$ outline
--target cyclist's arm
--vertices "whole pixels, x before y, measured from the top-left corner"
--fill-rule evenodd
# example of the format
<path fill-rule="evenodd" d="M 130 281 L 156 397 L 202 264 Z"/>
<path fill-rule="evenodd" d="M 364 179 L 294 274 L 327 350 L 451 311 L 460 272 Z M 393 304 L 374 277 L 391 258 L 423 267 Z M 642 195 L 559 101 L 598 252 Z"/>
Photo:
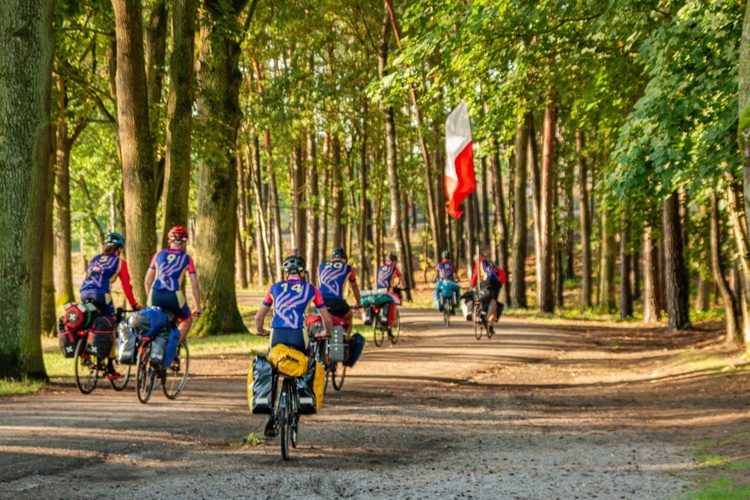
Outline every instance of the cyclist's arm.
<path fill-rule="evenodd" d="M 358 284 L 356 280 L 354 269 L 352 269 L 350 273 L 349 280 L 350 285 L 355 299 L 356 300 L 356 304 L 360 304 L 361 296 Z"/>
<path fill-rule="evenodd" d="M 479 266 L 481 265 L 481 261 L 479 261 L 475 266 L 473 271 L 470 286 L 474 288 L 477 284 L 479 271 Z"/>
<path fill-rule="evenodd" d="M 121 265 L 119 275 L 120 280 L 123 291 L 128 301 L 133 309 L 138 309 L 139 307 L 138 303 L 134 296 L 127 264 L 124 260 L 120 259 Z"/>
<path fill-rule="evenodd" d="M 148 295 L 155 280 L 155 276 L 156 272 L 154 268 L 149 268 L 146 275 L 144 279 L 144 283 L 147 296 Z"/>
<path fill-rule="evenodd" d="M 332 331 L 333 323 L 331 316 L 328 311 L 319 289 L 315 287 L 314 291 L 313 302 L 318 310 L 323 321 L 324 326 L 327 334 L 330 335 Z"/>
<path fill-rule="evenodd" d="M 264 329 L 264 322 L 265 318 L 271 310 L 271 306 L 266 305 L 264 302 L 259 309 L 255 317 L 255 322 L 256 332 L 261 335 L 265 335 L 268 333 Z"/>
<path fill-rule="evenodd" d="M 202 311 L 201 304 L 201 296 L 197 276 L 195 272 L 189 273 L 190 280 L 192 293 L 194 301 L 194 308 L 193 312 L 198 314 Z"/>

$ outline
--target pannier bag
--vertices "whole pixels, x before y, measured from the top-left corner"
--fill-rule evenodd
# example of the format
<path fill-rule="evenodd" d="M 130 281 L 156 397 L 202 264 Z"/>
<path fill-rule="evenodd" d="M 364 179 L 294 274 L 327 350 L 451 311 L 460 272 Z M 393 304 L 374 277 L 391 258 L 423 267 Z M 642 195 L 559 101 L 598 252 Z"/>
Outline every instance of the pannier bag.
<path fill-rule="evenodd" d="M 367 325 L 372 325 L 373 323 L 373 308 L 370 306 L 366 306 L 364 309 L 364 324 Z"/>
<path fill-rule="evenodd" d="M 296 380 L 298 397 L 298 408 L 301 415 L 316 414 L 322 406 L 325 387 L 325 370 L 319 362 L 310 357 L 308 369 L 305 374 Z"/>
<path fill-rule="evenodd" d="M 340 326 L 334 326 L 332 330 L 332 334 L 329 340 L 329 350 L 328 354 L 330 362 L 341 362 L 345 360 L 344 343 L 344 329 Z"/>
<path fill-rule="evenodd" d="M 70 358 L 74 357 L 76 344 L 79 337 L 76 332 L 68 329 L 63 322 L 62 316 L 58 321 L 57 327 L 59 344 L 62 353 L 66 358 Z"/>
<path fill-rule="evenodd" d="M 469 290 L 459 297 L 459 302 L 462 312 L 463 317 L 468 321 L 472 321 L 473 317 L 473 312 L 474 290 Z"/>
<path fill-rule="evenodd" d="M 308 357 L 303 353 L 295 349 L 293 349 L 283 344 L 278 344 L 270 350 L 267 356 L 268 360 L 275 369 L 282 374 L 291 377 L 300 377 L 307 371 L 308 363 Z"/>
<path fill-rule="evenodd" d="M 134 365 L 137 359 L 136 342 L 137 337 L 131 330 L 126 322 L 121 322 L 118 326 L 117 360 L 119 364 L 130 365 Z"/>
<path fill-rule="evenodd" d="M 96 316 L 93 321 L 90 330 L 87 349 L 90 354 L 96 356 L 101 359 L 108 357 L 111 351 L 114 341 L 113 337 L 114 327 L 114 319 L 109 316 Z"/>
<path fill-rule="evenodd" d="M 144 325 L 149 325 L 148 330 L 139 334 L 143 338 L 148 338 L 166 329 L 169 322 L 169 317 L 165 312 L 158 308 L 152 307 L 148 307 L 142 310 L 134 312 L 130 317 L 128 321 L 128 325 L 133 325 L 137 318 L 139 324 Z"/>
<path fill-rule="evenodd" d="M 353 367 L 359 358 L 363 350 L 365 343 L 365 338 L 358 333 L 354 333 L 356 334 L 351 335 L 348 343 L 347 356 L 343 363 L 346 367 Z"/>
<path fill-rule="evenodd" d="M 390 324 L 389 323 L 388 319 L 391 305 L 391 303 L 385 303 L 381 308 L 379 312 L 379 314 L 378 321 L 379 319 L 381 325 L 386 327 Z"/>
<path fill-rule="evenodd" d="M 88 328 L 92 323 L 94 317 L 98 310 L 94 304 L 89 302 L 82 304 L 72 302 L 63 306 L 63 311 L 62 322 L 65 327 L 72 331 L 76 331 Z"/>
<path fill-rule="evenodd" d="M 268 360 L 262 356 L 257 356 L 254 360 L 248 372 L 247 389 L 247 396 L 249 409 L 252 414 L 272 414 L 273 410 L 272 403 L 272 367 Z"/>
<path fill-rule="evenodd" d="M 499 319 L 502 315 L 505 307 L 504 303 L 498 301 L 497 304 L 497 308 L 496 319 Z"/>
<path fill-rule="evenodd" d="M 157 333 L 152 340 L 152 344 L 150 358 L 151 365 L 157 368 L 168 367 L 171 365 L 178 347 L 180 338 L 180 332 L 175 326 L 167 330 L 164 329 Z"/>

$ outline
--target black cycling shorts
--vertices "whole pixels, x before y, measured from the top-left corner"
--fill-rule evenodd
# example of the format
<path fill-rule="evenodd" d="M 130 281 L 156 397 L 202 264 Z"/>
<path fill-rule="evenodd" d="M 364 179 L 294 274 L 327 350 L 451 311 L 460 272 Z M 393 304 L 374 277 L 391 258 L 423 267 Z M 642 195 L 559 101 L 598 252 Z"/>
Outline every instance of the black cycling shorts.
<path fill-rule="evenodd" d="M 345 300 L 336 298 L 325 298 L 324 302 L 326 306 L 332 315 L 342 319 L 348 314 L 351 309 Z"/>
<path fill-rule="evenodd" d="M 486 289 L 490 291 L 489 297 L 487 297 L 486 302 L 488 303 L 492 300 L 497 301 L 502 285 L 499 281 L 489 280 L 484 280 L 480 285 L 481 291 Z"/>

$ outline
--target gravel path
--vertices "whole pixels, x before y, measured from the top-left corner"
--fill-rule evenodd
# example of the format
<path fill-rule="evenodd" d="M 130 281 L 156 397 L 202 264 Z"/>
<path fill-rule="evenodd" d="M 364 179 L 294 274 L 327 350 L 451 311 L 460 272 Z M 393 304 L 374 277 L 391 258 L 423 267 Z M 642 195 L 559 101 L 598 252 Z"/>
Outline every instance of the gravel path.
<path fill-rule="evenodd" d="M 711 408 L 689 407 L 653 393 L 630 361 L 605 352 L 564 329 L 505 318 L 494 339 L 475 341 L 469 323 L 461 322 L 446 330 L 435 311 L 404 310 L 401 342 L 377 348 L 369 341 L 360 363 L 348 373 L 342 392 L 330 391 L 321 414 L 302 418 L 299 444 L 290 462 L 282 462 L 277 439 L 258 446 L 242 446 L 242 438 L 251 432 L 261 435 L 264 417 L 248 415 L 244 391 L 248 360 L 245 356 L 195 357 L 187 390 L 177 401 L 169 401 L 157 391 L 147 406 L 139 404 L 133 392 L 116 393 L 107 387 L 84 397 L 68 384 L 31 397 L 0 399 L 0 498 L 155 498 L 159 497 L 200 498 L 334 498 L 659 498 L 679 496 L 690 488 L 678 471 L 694 466 L 690 445 L 682 437 L 685 419 L 709 417 Z"/>

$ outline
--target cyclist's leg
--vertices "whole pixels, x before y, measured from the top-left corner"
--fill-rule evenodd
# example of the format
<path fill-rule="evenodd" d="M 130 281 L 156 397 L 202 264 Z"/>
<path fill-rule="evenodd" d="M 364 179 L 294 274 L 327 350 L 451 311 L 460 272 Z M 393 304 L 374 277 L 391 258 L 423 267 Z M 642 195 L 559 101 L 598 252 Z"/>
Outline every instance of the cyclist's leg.
<path fill-rule="evenodd" d="M 497 319 L 497 301 L 501 286 L 501 284 L 496 282 L 490 281 L 490 300 L 488 312 L 488 322 L 490 327 L 493 327 Z"/>
<path fill-rule="evenodd" d="M 346 335 L 350 334 L 352 328 L 353 312 L 344 299 L 324 299 L 325 304 L 332 316 L 339 318 L 345 321 L 348 325 L 345 331 Z"/>

